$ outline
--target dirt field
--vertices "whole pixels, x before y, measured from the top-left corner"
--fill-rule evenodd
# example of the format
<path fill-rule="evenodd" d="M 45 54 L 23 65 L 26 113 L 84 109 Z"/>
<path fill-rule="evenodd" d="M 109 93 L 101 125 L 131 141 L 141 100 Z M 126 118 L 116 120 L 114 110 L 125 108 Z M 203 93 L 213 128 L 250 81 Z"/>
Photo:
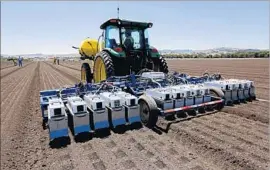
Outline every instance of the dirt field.
<path fill-rule="evenodd" d="M 28 62 L 23 68 L 13 67 L 5 68 L 1 66 L 1 169 L 96 169 L 100 170 L 111 169 L 145 169 L 149 170 L 164 169 L 202 170 L 235 169 L 249 170 L 269 169 L 269 140 L 268 136 L 269 110 L 269 59 L 252 60 L 168 60 L 169 69 L 188 73 L 196 76 L 207 70 L 211 72 L 218 71 L 227 78 L 231 77 L 254 80 L 257 88 L 257 97 L 264 100 L 225 108 L 220 112 L 180 122 L 170 124 L 161 118 L 158 123 L 158 130 L 154 131 L 144 128 L 127 129 L 120 132 L 112 132 L 106 137 L 96 137 L 84 142 L 75 142 L 70 133 L 71 142 L 66 147 L 58 148 L 50 148 L 49 144 L 48 130 L 43 130 L 41 114 L 39 103 L 39 90 L 58 88 L 78 82 L 80 78 L 80 64 L 75 62 L 67 62 L 56 65 L 46 62 Z"/>

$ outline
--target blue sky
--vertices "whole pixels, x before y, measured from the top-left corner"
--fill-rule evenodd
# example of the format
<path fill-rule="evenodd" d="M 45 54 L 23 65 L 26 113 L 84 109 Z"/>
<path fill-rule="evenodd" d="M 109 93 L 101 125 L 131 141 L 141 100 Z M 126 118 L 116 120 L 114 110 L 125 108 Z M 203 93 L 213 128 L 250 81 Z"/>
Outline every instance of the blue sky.
<path fill-rule="evenodd" d="M 120 18 L 143 21 L 153 22 L 153 26 L 149 31 L 150 39 L 150 43 L 158 49 L 193 49 L 198 50 L 219 47 L 254 48 L 269 49 L 269 2 L 258 2 L 252 1 L 240 2 L 232 1 L 228 2 L 224 1 L 219 2 L 209 1 L 200 2 L 192 1 L 188 2 L 182 1 L 158 1 L 138 2 L 119 1 L 120 11 Z M 39 53 L 56 54 L 77 53 L 71 46 L 73 45 L 78 46 L 83 39 L 87 37 L 96 38 L 101 34 L 100 25 L 106 20 L 110 18 L 117 17 L 117 1 L 104 2 L 84 1 L 79 2 L 73 1 L 69 1 L 47 2 L 43 1 L 31 2 L 1 2 L 1 54 L 20 54 Z"/>

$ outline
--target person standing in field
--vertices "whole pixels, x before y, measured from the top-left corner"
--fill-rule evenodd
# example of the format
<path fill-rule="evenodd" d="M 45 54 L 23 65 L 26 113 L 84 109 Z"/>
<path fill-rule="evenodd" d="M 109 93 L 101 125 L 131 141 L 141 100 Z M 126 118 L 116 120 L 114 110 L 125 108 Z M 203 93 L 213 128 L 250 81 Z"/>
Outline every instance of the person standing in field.
<path fill-rule="evenodd" d="M 23 58 L 19 56 L 18 61 L 18 63 L 19 67 L 22 67 L 22 64 Z"/>

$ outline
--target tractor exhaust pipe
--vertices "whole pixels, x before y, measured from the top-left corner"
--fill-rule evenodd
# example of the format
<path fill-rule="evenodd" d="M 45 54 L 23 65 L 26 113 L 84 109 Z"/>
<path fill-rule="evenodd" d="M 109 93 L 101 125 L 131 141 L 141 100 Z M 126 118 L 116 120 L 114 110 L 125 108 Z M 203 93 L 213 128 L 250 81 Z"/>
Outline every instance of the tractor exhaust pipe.
<path fill-rule="evenodd" d="M 71 47 L 78 50 L 80 48 L 78 47 L 73 46 Z"/>

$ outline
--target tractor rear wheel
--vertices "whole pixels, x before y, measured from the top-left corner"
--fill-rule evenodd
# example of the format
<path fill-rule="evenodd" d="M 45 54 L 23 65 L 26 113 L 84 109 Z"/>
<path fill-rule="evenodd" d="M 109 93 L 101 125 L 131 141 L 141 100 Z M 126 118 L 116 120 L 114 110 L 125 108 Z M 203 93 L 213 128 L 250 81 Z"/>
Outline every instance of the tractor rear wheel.
<path fill-rule="evenodd" d="M 111 57 L 110 54 L 104 51 L 102 51 L 95 57 L 94 64 L 93 73 L 94 71 L 94 79 L 95 83 L 97 83 L 103 80 L 106 80 L 108 77 L 116 75 L 115 74 L 114 65 Z"/>
<path fill-rule="evenodd" d="M 92 77 L 91 69 L 88 63 L 83 63 L 81 67 L 81 81 L 83 82 L 92 83 L 93 75 Z"/>
<path fill-rule="evenodd" d="M 163 58 L 165 57 L 160 56 L 159 58 L 155 59 L 153 59 L 154 65 L 154 71 L 162 72 L 167 73 L 169 72 L 167 63 L 165 59 Z"/>
<path fill-rule="evenodd" d="M 140 109 L 140 115 L 142 123 L 147 127 L 151 129 L 155 126 L 158 119 L 158 113 L 159 111 L 155 101 L 154 100 L 154 99 L 149 96 L 145 95 L 141 95 L 139 99 Z"/>

